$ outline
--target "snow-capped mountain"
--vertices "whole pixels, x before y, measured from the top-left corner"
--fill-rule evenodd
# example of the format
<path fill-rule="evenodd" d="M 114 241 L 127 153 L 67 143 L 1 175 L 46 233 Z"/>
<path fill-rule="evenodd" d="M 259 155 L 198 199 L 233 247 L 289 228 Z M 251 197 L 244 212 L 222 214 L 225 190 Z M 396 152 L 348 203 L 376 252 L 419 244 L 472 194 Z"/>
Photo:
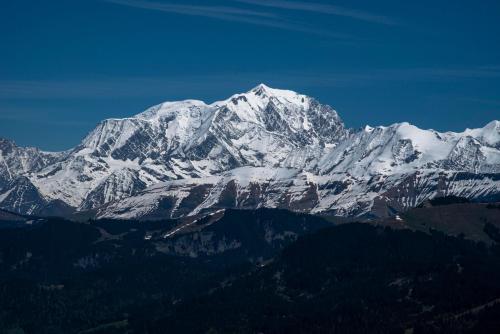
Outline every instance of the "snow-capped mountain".
<path fill-rule="evenodd" d="M 389 215 L 416 205 L 430 197 L 451 194 L 477 199 L 490 199 L 500 195 L 500 121 L 494 121 L 479 129 L 441 133 L 431 130 L 421 130 L 407 123 L 355 130 L 345 128 L 336 111 L 310 97 L 290 91 L 274 89 L 260 85 L 246 93 L 233 95 L 229 99 L 208 104 L 195 100 L 162 103 L 130 118 L 104 120 L 74 149 L 59 153 L 49 153 L 30 148 L 21 148 L 6 140 L 0 140 L 0 207 L 14 212 L 36 214 L 66 214 L 70 212 L 87 212 L 99 217 L 124 218 L 149 218 L 186 216 L 217 208 L 232 207 L 242 208 L 277 207 L 300 211 L 341 215 Z"/>

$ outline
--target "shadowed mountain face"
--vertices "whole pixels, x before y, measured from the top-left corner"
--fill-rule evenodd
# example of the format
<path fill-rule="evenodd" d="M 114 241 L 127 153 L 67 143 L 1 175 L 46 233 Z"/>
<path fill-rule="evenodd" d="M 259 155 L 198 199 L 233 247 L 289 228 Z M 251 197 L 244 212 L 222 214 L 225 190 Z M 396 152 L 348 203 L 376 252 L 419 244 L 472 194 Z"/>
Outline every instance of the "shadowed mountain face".
<path fill-rule="evenodd" d="M 300 212 L 325 213 L 340 216 L 390 216 L 419 204 L 426 199 L 438 196 L 454 195 L 476 200 L 495 200 L 500 194 L 500 122 L 494 121 L 479 129 L 468 129 L 461 133 L 441 133 L 431 130 L 421 130 L 407 123 L 359 129 L 346 129 L 336 111 L 303 94 L 260 85 L 249 91 L 211 104 L 195 100 L 161 103 L 131 118 L 103 120 L 77 147 L 65 152 L 49 153 L 32 148 L 21 148 L 6 140 L 0 141 L 0 207 L 18 213 L 44 215 L 77 214 L 102 218 L 130 219 L 135 218 L 177 218 L 223 208 L 282 208 Z"/>
<path fill-rule="evenodd" d="M 492 203 L 488 204 L 480 203 L 469 203 L 465 198 L 455 197 L 444 197 L 425 202 L 421 206 L 409 210 L 392 218 L 384 219 L 383 223 L 390 226 L 408 228 L 429 233 L 433 231 L 439 231 L 446 234 L 465 238 L 490 244 L 499 242 L 500 222 L 500 211 L 498 203 Z"/>
<path fill-rule="evenodd" d="M 500 222 L 494 220 L 498 204 L 450 203 L 411 210 L 412 222 L 405 214 L 397 219 L 377 222 L 388 226 L 355 223 L 336 225 L 319 217 L 276 209 L 245 210 L 222 210 L 208 214 L 175 220 L 149 221 L 124 221 L 102 220 L 80 223 L 56 219 L 24 217 L 2 212 L 2 222 L 19 222 L 13 226 L 2 225 L 0 236 L 0 328 L 8 333 L 172 333 L 401 333 L 412 330 L 416 333 L 474 333 L 495 332 L 500 318 Z M 467 219 L 474 219 L 472 234 L 463 233 L 466 238 L 476 239 L 475 228 L 481 224 L 489 245 L 442 234 L 434 220 L 435 215 L 449 216 L 441 230 L 454 234 L 448 227 L 453 220 L 449 213 L 471 212 Z M 436 211 L 427 219 L 412 212 Z"/>

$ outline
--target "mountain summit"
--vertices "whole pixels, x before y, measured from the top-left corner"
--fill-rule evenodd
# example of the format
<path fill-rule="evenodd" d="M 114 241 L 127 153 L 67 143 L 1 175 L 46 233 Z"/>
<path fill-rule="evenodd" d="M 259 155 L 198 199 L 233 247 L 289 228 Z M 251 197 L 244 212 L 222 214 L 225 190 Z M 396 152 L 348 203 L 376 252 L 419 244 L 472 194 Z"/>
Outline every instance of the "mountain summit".
<path fill-rule="evenodd" d="M 246 208 L 273 207 L 346 216 L 389 215 L 416 205 L 424 200 L 437 195 L 452 195 L 485 200 L 497 197 L 500 192 L 500 122 L 494 121 L 480 129 L 468 129 L 461 133 L 422 130 L 407 123 L 360 129 L 346 129 L 336 111 L 312 98 L 292 91 L 276 89 L 261 84 L 249 91 L 211 104 L 196 100 L 161 103 L 131 118 L 103 120 L 76 148 L 58 153 L 43 152 L 33 148 L 22 148 L 7 140 L 0 140 L 0 208 L 24 214 L 68 214 L 76 212 L 88 212 L 97 217 L 136 218 L 178 217 L 226 207 Z"/>

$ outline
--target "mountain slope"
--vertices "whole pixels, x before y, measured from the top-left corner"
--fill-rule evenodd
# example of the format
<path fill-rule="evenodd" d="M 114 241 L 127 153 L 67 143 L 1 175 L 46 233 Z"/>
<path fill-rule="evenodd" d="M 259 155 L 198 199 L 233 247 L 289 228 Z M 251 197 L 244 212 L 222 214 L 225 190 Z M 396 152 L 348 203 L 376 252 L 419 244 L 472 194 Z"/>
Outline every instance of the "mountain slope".
<path fill-rule="evenodd" d="M 63 204 L 75 212 L 96 212 L 99 217 L 131 218 L 146 217 L 179 217 L 214 208 L 242 208 L 275 207 L 308 212 L 322 212 L 345 216 L 377 215 L 384 216 L 409 208 L 432 196 L 453 194 L 479 200 L 496 197 L 500 192 L 500 122 L 494 121 L 482 128 L 456 133 L 419 129 L 407 123 L 354 130 L 345 128 L 338 114 L 330 107 L 302 94 L 260 85 L 246 93 L 233 95 L 229 99 L 208 104 L 195 100 L 161 103 L 131 118 L 103 120 L 77 147 L 62 153 L 47 153 L 28 148 L 19 148 L 5 140 L 0 146 L 0 207 L 20 213 L 40 214 L 43 208 L 52 203 Z"/>

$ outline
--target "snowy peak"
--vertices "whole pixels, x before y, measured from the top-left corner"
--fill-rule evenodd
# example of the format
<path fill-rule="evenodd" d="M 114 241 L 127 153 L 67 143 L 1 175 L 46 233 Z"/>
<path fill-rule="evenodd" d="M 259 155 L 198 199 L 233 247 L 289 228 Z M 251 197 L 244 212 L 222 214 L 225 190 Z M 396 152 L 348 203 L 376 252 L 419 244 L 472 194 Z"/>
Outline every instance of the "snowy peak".
<path fill-rule="evenodd" d="M 209 109 L 209 106 L 202 101 L 196 100 L 182 100 L 184 101 L 165 102 L 156 106 L 154 106 L 139 114 L 134 117 L 136 118 L 154 121 L 158 121 L 164 118 L 170 118 L 174 117 L 178 115 L 190 114 L 193 110 L 197 111 L 202 110 Z"/>
<path fill-rule="evenodd" d="M 446 170 L 451 170 L 476 173 L 500 172 L 500 150 L 489 143 L 494 143 L 495 137 L 491 135 L 494 122 L 484 128 L 466 131 L 462 133 L 447 132 L 443 133 L 432 130 L 424 130 L 403 121 L 389 126 L 367 127 L 351 132 L 347 140 L 342 141 L 323 156 L 319 162 L 318 167 L 321 174 L 330 173 L 342 173 L 347 172 L 358 177 L 365 177 L 375 175 L 389 175 L 415 172 L 417 170 L 442 168 Z M 485 137 L 491 142 L 486 144 Z"/>
<path fill-rule="evenodd" d="M 206 142 L 208 138 L 213 142 L 213 135 L 217 134 L 216 141 L 223 141 L 224 150 L 232 150 L 227 146 L 233 146 L 235 140 L 246 136 L 250 138 L 276 136 L 289 139 L 291 145 L 300 146 L 313 143 L 333 143 L 345 134 L 345 129 L 338 115 L 332 108 L 304 95 L 287 90 L 274 89 L 261 84 L 247 92 L 234 95 L 226 100 L 215 102 L 209 105 L 200 100 L 188 100 L 162 103 L 152 107 L 134 117 L 121 119 L 109 119 L 101 122 L 84 140 L 80 146 L 100 156 L 113 156 L 117 150 L 129 152 L 131 160 L 141 156 L 148 157 L 148 152 L 137 152 L 137 140 L 148 140 L 155 141 L 151 146 L 156 154 L 163 152 L 170 153 L 174 150 L 188 156 L 189 151 Z M 226 141 L 231 137 L 231 142 Z M 136 152 L 132 155 L 131 150 Z"/>
<path fill-rule="evenodd" d="M 58 152 L 54 153 L 50 152 L 44 152 L 32 147 L 22 147 L 18 146 L 12 141 L 6 139 L 0 138 L 0 184 L 2 179 L 11 180 L 18 176 L 26 173 L 38 171 L 42 169 L 46 166 L 53 163 L 58 160 L 63 158 L 67 152 Z"/>
<path fill-rule="evenodd" d="M 261 86 L 256 89 L 210 105 L 198 100 L 186 100 L 159 104 L 133 117 L 121 119 L 107 119 L 100 123 L 67 158 L 55 164 L 34 171 L 32 182 L 48 198 L 63 201 L 80 209 L 93 209 L 114 200 L 122 199 L 159 182 L 214 175 L 239 167 L 281 166 L 303 168 L 304 164 L 314 160 L 320 144 L 336 142 L 344 133 L 344 127 L 337 115 L 331 108 L 297 93 Z"/>
<path fill-rule="evenodd" d="M 270 88 L 264 84 L 260 84 L 245 94 L 247 95 L 252 94 L 263 99 L 269 99 L 273 98 L 278 100 L 283 103 L 287 103 L 297 105 L 301 105 L 305 108 L 310 98 L 305 95 L 294 92 L 295 91 Z"/>
<path fill-rule="evenodd" d="M 494 120 L 486 125 L 482 128 L 476 129 L 467 129 L 464 133 L 465 135 L 469 135 L 477 139 L 485 144 L 496 148 L 500 148 L 500 121 Z"/>
<path fill-rule="evenodd" d="M 250 91 L 257 95 L 263 95 L 267 93 L 266 91 L 270 90 L 271 88 L 262 83 L 250 90 Z"/>
<path fill-rule="evenodd" d="M 58 210 L 91 211 L 109 217 L 135 217 L 151 213 L 181 216 L 223 207 L 280 207 L 309 212 L 329 212 L 341 215 L 363 215 L 373 211 L 392 212 L 410 207 L 431 196 L 449 193 L 474 198 L 490 198 L 500 192 L 500 122 L 494 121 L 479 129 L 468 129 L 461 133 L 422 130 L 406 122 L 356 130 L 346 128 L 335 110 L 311 97 L 288 90 L 275 89 L 261 83 L 253 89 L 210 104 L 197 100 L 187 100 L 161 103 L 129 118 L 103 120 L 75 149 L 60 153 L 46 153 L 33 148 L 21 148 L 9 141 L 0 140 L 0 207 L 22 213 L 36 213 L 49 206 Z"/>
<path fill-rule="evenodd" d="M 299 94 L 289 91 L 274 89 L 268 87 L 262 84 L 245 93 L 236 94 L 225 100 L 216 102 L 212 104 L 217 107 L 229 109 L 231 111 L 242 121 L 254 123 L 258 124 L 262 124 L 263 114 L 271 103 L 274 105 L 293 107 L 293 109 L 301 108 L 305 110 L 305 104 L 308 97 L 302 96 L 299 99 Z"/>
<path fill-rule="evenodd" d="M 267 105 L 272 102 L 278 105 L 282 105 L 296 109 L 301 109 L 306 110 L 308 107 L 311 99 L 307 96 L 288 90 L 284 90 L 271 88 L 263 84 L 261 84 L 245 93 L 235 94 L 226 100 L 215 102 L 211 105 L 219 107 L 223 107 L 225 106 L 235 110 L 241 109 L 242 112 L 250 110 L 258 111 L 262 112 L 266 110 Z M 249 119 L 249 121 L 254 121 L 258 120 L 254 117 L 253 119 Z"/>
<path fill-rule="evenodd" d="M 212 159 L 217 155 L 223 155 L 223 165 L 232 166 L 249 164 L 264 165 L 268 163 L 274 164 L 285 159 L 276 157 L 265 158 L 276 153 L 269 152 L 268 148 L 277 145 L 286 149 L 279 155 L 287 155 L 291 149 L 301 148 L 307 145 L 332 144 L 347 134 L 342 122 L 333 109 L 306 96 L 292 91 L 275 89 L 262 84 L 247 92 L 234 95 L 228 99 L 208 105 L 202 101 L 190 100 L 161 103 L 131 118 L 119 119 L 110 119 L 102 122 L 82 143 L 83 153 L 90 152 L 98 156 L 111 156 L 118 159 L 157 159 L 160 155 L 169 159 L 174 155 L 188 157 L 193 161 Z M 206 162 L 195 162 L 193 168 L 200 172 L 199 168 L 208 167 Z M 244 147 L 249 153 L 241 151 Z M 147 141 L 150 147 L 144 147 Z"/>
<path fill-rule="evenodd" d="M 328 106 L 321 104 L 313 98 L 288 90 L 275 89 L 261 84 L 246 93 L 234 95 L 227 100 L 213 103 L 221 108 L 239 123 L 245 122 L 259 125 L 267 131 L 279 134 L 289 138 L 300 146 L 308 144 L 334 143 L 346 134 L 343 123 L 335 110 Z"/>

